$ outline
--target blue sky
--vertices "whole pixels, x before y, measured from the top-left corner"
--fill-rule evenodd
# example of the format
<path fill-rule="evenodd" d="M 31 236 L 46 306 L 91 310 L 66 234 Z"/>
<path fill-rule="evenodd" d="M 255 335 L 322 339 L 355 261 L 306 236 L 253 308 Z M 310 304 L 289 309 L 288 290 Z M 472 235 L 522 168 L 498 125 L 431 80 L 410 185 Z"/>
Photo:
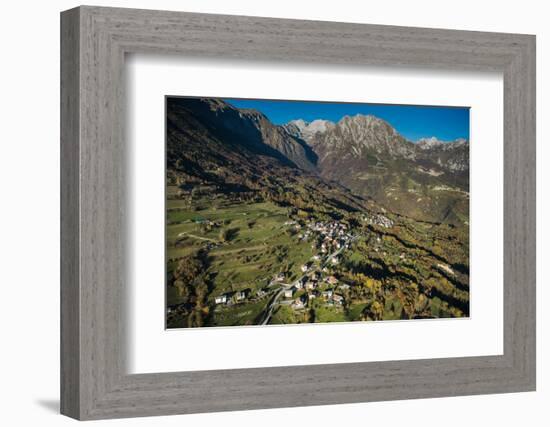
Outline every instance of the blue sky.
<path fill-rule="evenodd" d="M 317 119 L 324 119 L 336 122 L 346 115 L 370 114 L 389 122 L 402 135 L 411 141 L 434 136 L 443 141 L 450 141 L 459 138 L 469 139 L 469 107 L 450 107 L 428 106 L 351 103 L 319 102 L 240 99 L 226 98 L 224 100 L 238 108 L 253 108 L 263 112 L 274 124 L 283 124 L 295 119 L 310 121 Z"/>

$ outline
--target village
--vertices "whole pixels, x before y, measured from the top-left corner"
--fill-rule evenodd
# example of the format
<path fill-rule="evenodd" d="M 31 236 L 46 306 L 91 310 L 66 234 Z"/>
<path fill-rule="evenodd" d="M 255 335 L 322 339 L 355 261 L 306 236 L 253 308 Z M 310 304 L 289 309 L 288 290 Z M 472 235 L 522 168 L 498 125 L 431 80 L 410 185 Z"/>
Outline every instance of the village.
<path fill-rule="evenodd" d="M 350 285 L 339 281 L 334 273 L 341 260 L 341 254 L 344 250 L 349 249 L 352 243 L 358 236 L 351 233 L 347 224 L 339 221 L 320 221 L 310 220 L 302 224 L 295 220 L 289 220 L 283 224 L 294 232 L 299 242 L 311 242 L 311 247 L 314 254 L 310 260 L 300 265 L 300 276 L 289 282 L 290 272 L 286 271 L 281 271 L 267 281 L 265 286 L 255 292 L 249 289 L 219 295 L 215 297 L 215 303 L 218 309 L 240 303 L 249 302 L 270 298 L 263 315 L 262 324 L 267 324 L 277 306 L 288 306 L 294 310 L 303 310 L 312 306 L 314 301 L 319 301 L 328 306 L 342 306 L 345 302 L 345 291 L 349 289 Z"/>
<path fill-rule="evenodd" d="M 216 268 L 215 273 L 208 273 L 197 281 L 203 287 L 197 291 L 188 288 L 179 294 L 182 280 L 173 289 L 172 303 L 166 308 L 170 320 L 185 317 L 187 324 L 197 325 L 192 309 L 194 301 L 203 298 L 200 310 L 202 322 L 217 326 L 311 323 L 408 318 L 413 315 L 426 316 L 455 316 L 468 309 L 461 301 L 451 299 L 453 306 L 444 298 L 455 289 L 452 284 L 464 281 L 462 269 L 440 259 L 423 261 L 423 249 L 407 250 L 419 244 L 415 241 L 406 247 L 395 235 L 402 235 L 401 225 L 396 227 L 396 217 L 384 212 L 360 212 L 355 215 L 332 218 L 327 215 L 309 214 L 286 208 L 269 206 L 269 212 L 263 204 L 259 203 L 244 211 L 228 208 L 206 210 L 180 217 L 173 215 L 173 226 L 179 229 L 173 234 L 175 250 L 185 249 L 191 240 L 202 252 L 203 260 Z M 434 303 L 428 307 L 426 297 L 420 296 L 415 306 L 409 300 L 420 292 L 413 282 L 416 277 L 423 277 L 429 289 L 428 297 L 435 296 Z M 389 271 L 397 278 L 394 282 L 384 289 L 385 282 L 379 279 Z M 371 304 L 374 292 L 386 305 Z M 441 277 L 440 283 L 434 283 L 432 276 Z M 194 270 L 187 268 L 180 276 Z"/>

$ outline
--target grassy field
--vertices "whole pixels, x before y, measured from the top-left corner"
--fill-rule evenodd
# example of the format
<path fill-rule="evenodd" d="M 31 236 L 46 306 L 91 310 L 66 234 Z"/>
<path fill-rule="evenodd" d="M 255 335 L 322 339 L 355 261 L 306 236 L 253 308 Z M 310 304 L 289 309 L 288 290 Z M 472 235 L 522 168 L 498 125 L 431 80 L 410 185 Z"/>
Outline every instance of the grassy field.
<path fill-rule="evenodd" d="M 311 246 L 306 242 L 299 242 L 297 237 L 291 236 L 285 232 L 289 227 L 283 223 L 288 220 L 286 210 L 271 203 L 229 204 L 216 208 L 205 209 L 198 212 L 180 209 L 177 200 L 170 202 L 167 231 L 168 259 L 174 259 L 200 247 L 206 242 L 211 242 L 219 245 L 209 251 L 211 271 L 217 272 L 214 282 L 216 289 L 219 293 L 238 290 L 267 284 L 272 277 L 281 270 L 287 259 L 294 260 L 288 267 L 294 274 L 298 274 L 300 265 L 312 257 Z M 219 234 L 224 230 L 233 230 L 234 236 L 228 241 L 222 241 Z M 219 222 L 221 225 L 208 230 L 201 226 L 203 221 Z M 181 238 L 185 238 L 185 245 L 177 247 L 176 243 Z"/>
<path fill-rule="evenodd" d="M 167 254 L 167 304 L 169 308 L 168 327 L 259 325 L 265 318 L 271 324 L 321 323 L 372 320 L 392 320 L 417 317 L 448 317 L 463 316 L 468 309 L 467 260 L 462 245 L 469 240 L 465 228 L 425 222 L 418 222 L 403 218 L 388 228 L 361 222 L 361 214 L 357 214 L 355 223 L 338 255 L 341 260 L 335 265 L 329 262 L 335 246 L 321 256 L 319 239 L 326 241 L 329 226 L 338 227 L 345 223 L 338 220 L 326 221 L 322 215 L 310 216 L 304 221 L 297 212 L 274 202 L 239 200 L 220 194 L 182 199 L 175 198 L 167 200 L 166 234 Z M 296 284 L 311 280 L 312 274 L 320 274 L 314 291 L 296 288 Z M 199 262 L 196 257 L 200 257 L 200 265 L 193 274 L 195 282 L 184 279 L 187 265 Z M 285 286 L 294 290 L 293 299 L 280 297 Z M 306 278 L 301 267 L 305 264 L 310 266 Z M 328 296 L 322 293 L 332 290 L 336 297 Z M 224 302 L 216 303 L 216 297 L 226 297 Z M 277 275 L 284 272 L 284 276 L 278 281 L 274 280 Z M 454 264 L 448 265 L 446 259 L 452 259 Z"/>
<path fill-rule="evenodd" d="M 211 304 L 215 297 L 224 293 L 245 290 L 255 291 L 268 285 L 275 275 L 285 269 L 291 272 L 289 279 L 300 275 L 300 266 L 312 257 L 312 251 L 310 243 L 299 241 L 298 236 L 288 233 L 289 226 L 284 223 L 289 220 L 287 210 L 272 203 L 247 203 L 226 201 L 205 209 L 191 209 L 186 201 L 178 200 L 168 200 L 166 238 L 167 242 L 168 274 L 172 272 L 178 259 L 210 244 L 208 255 L 208 272 L 211 276 L 213 290 L 207 297 Z M 230 325 L 235 323 L 246 324 L 247 320 L 243 320 L 243 316 L 252 320 L 261 310 L 252 304 L 246 304 L 251 313 L 246 313 L 238 308 L 224 308 L 223 313 L 215 316 L 215 323 L 222 325 Z M 166 296 L 168 305 L 180 303 L 177 292 L 170 288 Z M 265 309 L 266 300 L 257 304 Z M 229 231 L 230 237 L 222 236 Z"/>
<path fill-rule="evenodd" d="M 214 313 L 212 324 L 214 326 L 225 326 L 248 325 L 256 325 L 259 317 L 265 308 L 267 303 L 267 299 L 259 302 L 237 305 L 221 309 L 217 309 Z"/>

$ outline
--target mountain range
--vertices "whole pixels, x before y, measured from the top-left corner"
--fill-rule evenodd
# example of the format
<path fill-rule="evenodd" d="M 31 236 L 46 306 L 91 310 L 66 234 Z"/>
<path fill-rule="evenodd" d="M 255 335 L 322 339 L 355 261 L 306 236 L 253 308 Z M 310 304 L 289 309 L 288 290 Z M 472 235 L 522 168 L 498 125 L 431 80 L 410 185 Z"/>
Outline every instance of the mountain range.
<path fill-rule="evenodd" d="M 467 224 L 469 208 L 469 142 L 463 139 L 447 142 L 432 138 L 421 139 L 415 143 L 406 139 L 388 122 L 371 115 L 344 116 L 337 123 L 321 119 L 308 122 L 301 119 L 291 121 L 283 125 L 275 125 L 261 112 L 251 109 L 239 109 L 219 99 L 205 98 L 169 98 L 168 133 L 174 126 L 178 126 L 177 139 L 188 134 L 187 149 L 194 144 L 201 144 L 194 156 L 205 158 L 194 162 L 202 165 L 198 168 L 181 152 L 176 156 L 168 156 L 168 162 L 173 158 L 186 159 L 189 164 L 180 170 L 211 170 L 224 158 L 223 162 L 235 162 L 238 166 L 224 169 L 221 175 L 210 172 L 209 178 L 219 181 L 244 183 L 248 186 L 266 179 L 264 172 L 283 166 L 292 172 L 286 175 L 306 174 L 311 180 L 323 181 L 319 185 L 341 187 L 359 197 L 373 201 L 382 208 L 419 220 L 435 222 L 445 222 L 457 225 Z M 167 150 L 184 150 L 183 146 L 174 146 L 170 142 Z M 249 155 L 256 156 L 252 166 Z M 204 168 L 204 164 L 211 164 L 212 168 Z M 232 176 L 239 170 L 239 176 Z M 199 142 L 199 134 L 204 139 Z"/>

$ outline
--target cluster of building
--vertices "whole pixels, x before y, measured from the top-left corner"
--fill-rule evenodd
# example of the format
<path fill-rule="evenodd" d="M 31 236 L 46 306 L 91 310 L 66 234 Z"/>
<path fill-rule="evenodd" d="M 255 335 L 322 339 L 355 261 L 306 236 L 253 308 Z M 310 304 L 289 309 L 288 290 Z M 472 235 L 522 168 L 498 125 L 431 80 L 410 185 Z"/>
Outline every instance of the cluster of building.
<path fill-rule="evenodd" d="M 322 298 L 329 304 L 341 305 L 345 302 L 343 294 L 334 292 L 345 290 L 349 285 L 340 283 L 336 277 L 332 275 L 329 266 L 334 266 L 340 263 L 340 252 L 350 246 L 354 236 L 349 232 L 347 224 L 336 221 L 310 221 L 305 224 L 294 220 L 287 220 L 284 225 L 294 228 L 301 233 L 297 236 L 302 240 L 312 240 L 312 248 L 320 251 L 312 257 L 310 261 L 301 266 L 302 276 L 291 284 L 284 284 L 287 275 L 283 271 L 274 276 L 268 287 L 278 284 L 283 286 L 280 304 L 289 305 L 295 309 L 304 309 L 310 301 L 316 298 Z M 220 305 L 228 305 L 249 299 L 252 295 L 243 291 L 239 291 L 232 294 L 225 294 L 215 297 L 215 304 Z M 261 298 L 271 291 L 262 288 L 254 295 Z"/>
<path fill-rule="evenodd" d="M 231 305 L 232 303 L 236 303 L 241 302 L 247 299 L 250 293 L 250 289 L 245 289 L 247 290 L 242 290 L 234 292 L 229 292 L 215 297 L 215 303 L 218 305 Z"/>
<path fill-rule="evenodd" d="M 349 288 L 349 284 L 340 283 L 334 275 L 328 275 L 323 278 L 321 271 L 312 271 L 305 275 L 291 286 L 283 291 L 283 295 L 285 299 L 281 304 L 290 304 L 293 308 L 298 309 L 304 308 L 310 301 L 316 298 L 323 298 L 326 302 L 341 305 L 344 303 L 344 296 L 335 292 L 337 288 L 340 292 Z M 301 297 L 295 298 L 296 293 L 301 293 Z M 306 292 L 299 292 L 304 289 Z"/>
<path fill-rule="evenodd" d="M 312 299 L 321 298 L 328 304 L 342 305 L 345 301 L 344 296 L 340 292 L 349 288 L 348 284 L 340 283 L 336 277 L 332 275 L 330 266 L 334 266 L 340 263 L 340 252 L 351 245 L 353 236 L 349 231 L 347 224 L 337 221 L 309 221 L 303 228 L 305 229 L 297 236 L 303 240 L 314 238 L 312 248 L 319 251 L 311 260 L 301 266 L 301 270 L 304 275 L 283 291 L 284 300 L 280 304 L 289 304 L 295 309 L 303 309 Z M 302 227 L 295 221 L 287 221 L 286 225 L 296 227 L 300 231 Z M 284 281 L 284 274 L 276 277 L 274 281 Z M 301 294 L 297 299 L 296 293 Z"/>
<path fill-rule="evenodd" d="M 364 215 L 363 218 L 364 222 L 365 222 L 370 225 L 375 225 L 380 226 L 385 228 L 389 228 L 393 227 L 394 223 L 392 220 L 381 214 L 376 214 L 372 215 Z"/>
<path fill-rule="evenodd" d="M 291 288 L 284 291 L 284 300 L 280 302 L 283 305 L 289 305 L 294 309 L 303 309 L 314 299 L 322 298 L 327 304 L 343 305 L 345 301 L 343 294 L 337 293 L 335 288 L 317 289 L 306 292 L 297 297 L 295 295 L 296 289 Z"/>
<path fill-rule="evenodd" d="M 302 266 L 302 270 L 307 272 L 309 270 L 311 271 L 306 274 L 300 279 L 295 282 L 294 287 L 297 289 L 302 289 L 311 290 L 316 289 L 322 280 L 323 273 L 318 270 L 310 270 L 309 264 L 305 264 Z M 325 282 L 331 285 L 334 285 L 338 283 L 338 281 L 335 276 L 329 275 L 324 278 Z M 327 273 L 329 270 L 324 267 L 323 272 Z"/>
<path fill-rule="evenodd" d="M 348 232 L 348 227 L 345 223 L 341 223 L 337 221 L 319 222 L 308 223 L 308 228 L 313 232 L 314 232 L 318 235 L 317 244 L 314 244 L 314 248 L 318 249 L 323 254 L 329 253 L 333 251 L 347 247 L 352 237 Z M 332 262 L 335 264 L 338 262 Z"/>
<path fill-rule="evenodd" d="M 253 299 L 260 299 L 265 297 L 270 291 L 264 289 L 260 289 L 256 291 L 252 291 L 251 289 L 247 288 L 247 289 L 231 292 L 227 292 L 223 294 L 219 295 L 214 298 L 215 305 L 225 305 L 230 306 L 234 304 L 241 303 Z"/>
<path fill-rule="evenodd" d="M 198 217 L 193 219 L 193 221 L 197 224 L 201 224 L 214 227 L 218 227 L 222 224 L 205 218 Z"/>

